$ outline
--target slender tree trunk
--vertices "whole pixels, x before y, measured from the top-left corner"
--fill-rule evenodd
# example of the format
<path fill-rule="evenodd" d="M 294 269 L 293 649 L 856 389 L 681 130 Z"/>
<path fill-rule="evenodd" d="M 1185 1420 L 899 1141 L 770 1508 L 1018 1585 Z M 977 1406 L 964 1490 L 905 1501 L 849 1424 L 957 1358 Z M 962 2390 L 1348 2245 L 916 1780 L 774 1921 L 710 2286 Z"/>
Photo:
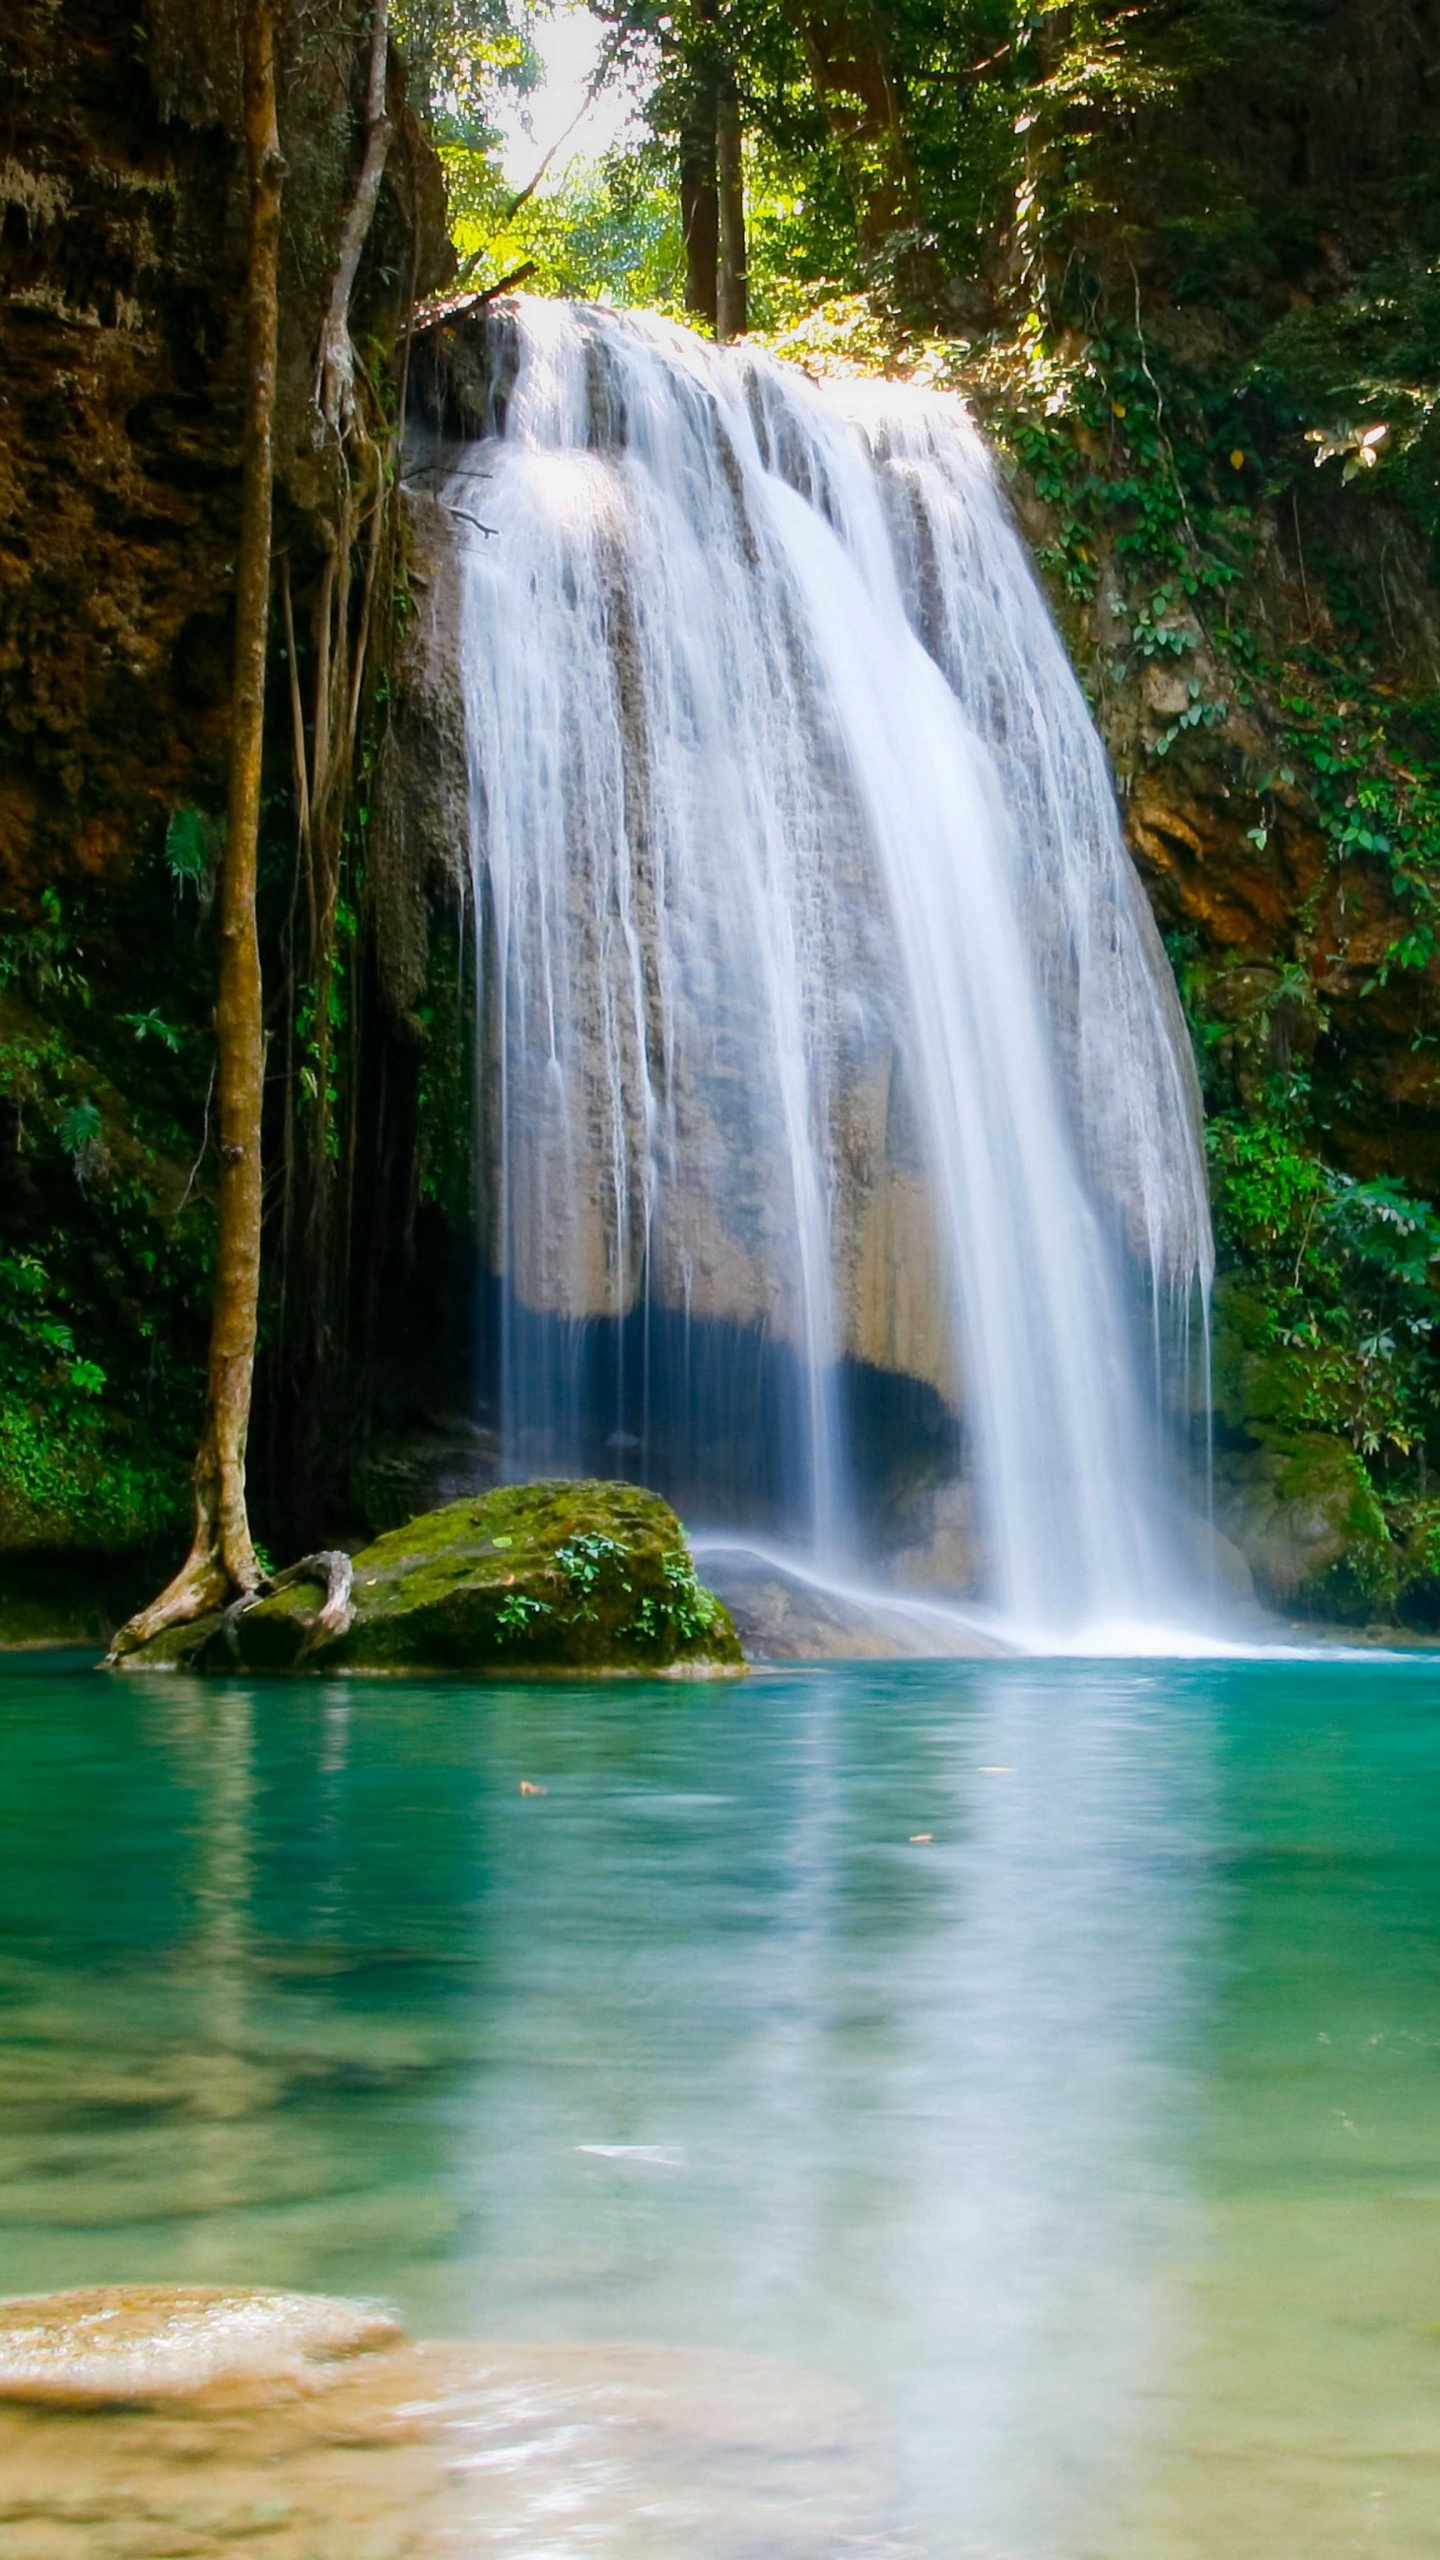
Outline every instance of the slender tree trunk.
<path fill-rule="evenodd" d="M 240 535 L 237 559 L 228 828 L 219 887 L 220 951 L 216 1015 L 219 1172 L 207 1421 L 194 1472 L 194 1523 L 190 1556 L 165 1592 L 116 1634 L 111 1659 L 133 1650 L 167 1625 L 193 1618 L 238 1592 L 253 1591 L 261 1578 L 248 1523 L 245 1468 L 258 1314 L 262 1213 L 263 1024 L 256 895 L 270 587 L 281 192 L 283 177 L 276 108 L 275 47 L 278 0 L 248 0 L 244 17 L 244 136 L 250 184 L 246 335 L 246 391 Z"/>
<path fill-rule="evenodd" d="M 370 230 L 393 131 L 387 112 L 388 0 L 373 0 L 367 82 L 365 146 L 361 169 L 343 227 L 327 310 L 321 328 L 316 391 L 317 406 L 331 429 L 347 423 L 353 402 L 354 352 L 349 327 L 349 307 L 362 251 Z"/>
<path fill-rule="evenodd" d="M 681 224 L 686 256 L 685 308 L 718 331 L 720 213 L 719 208 L 716 95 L 713 75 L 707 65 L 696 76 L 690 114 L 680 140 L 680 194 Z"/>
<path fill-rule="evenodd" d="M 748 326 L 748 291 L 742 134 L 738 95 L 733 74 L 727 71 L 721 75 L 717 104 L 716 139 L 719 254 L 716 317 L 716 338 L 724 343 L 744 334 Z"/>
<path fill-rule="evenodd" d="M 282 1297 L 287 1319 L 276 1347 L 278 1383 L 286 1408 L 283 1518 L 313 1544 L 333 1479 L 339 1441 L 333 1400 L 344 1331 L 344 1238 L 349 1212 L 348 1162 L 336 1121 L 342 1080 L 348 1072 L 352 1112 L 356 1093 L 356 1032 L 340 925 L 358 741 L 379 595 L 395 534 L 393 458 L 403 428 L 404 388 L 394 423 L 357 366 L 349 312 L 395 136 L 387 106 L 390 0 L 369 0 L 361 160 L 341 224 L 317 349 L 315 401 L 335 466 L 332 508 L 321 528 L 327 549 L 313 616 L 313 714 L 308 759 L 303 711 L 294 726 L 296 775 L 307 926 L 301 975 L 310 1012 L 302 1071 L 290 1091 L 289 1169 L 299 1191 L 285 1203 Z M 289 1011 L 294 1020 L 298 961 L 292 965 Z"/>

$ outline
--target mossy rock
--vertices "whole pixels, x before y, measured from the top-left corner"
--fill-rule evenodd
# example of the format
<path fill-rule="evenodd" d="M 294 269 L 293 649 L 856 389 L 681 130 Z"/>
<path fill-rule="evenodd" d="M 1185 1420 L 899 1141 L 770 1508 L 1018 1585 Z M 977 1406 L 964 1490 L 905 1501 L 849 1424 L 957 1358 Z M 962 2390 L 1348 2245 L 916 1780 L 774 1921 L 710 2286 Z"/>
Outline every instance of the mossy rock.
<path fill-rule="evenodd" d="M 305 1645 L 323 1594 L 318 1585 L 294 1584 L 262 1600 L 232 1623 L 233 1650 L 215 1619 L 178 1631 L 126 1659 L 126 1669 L 162 1668 L 353 1671 L 367 1673 L 470 1672 L 495 1677 L 702 1676 L 741 1671 L 745 1663 L 728 1610 L 696 1580 L 679 1521 L 659 1496 L 628 1484 L 565 1480 L 505 1488 L 450 1503 L 382 1536 L 354 1558 L 353 1621 L 343 1637 L 311 1653 Z"/>
<path fill-rule="evenodd" d="M 1440 1629 L 1440 1500 L 1425 1497 L 1397 1506 L 1392 1519 L 1392 1532 L 1398 1547 L 1398 1590 L 1395 1614 L 1403 1625 L 1427 1633 Z"/>
<path fill-rule="evenodd" d="M 1261 1595 L 1278 1606 L 1323 1619 L 1365 1620 L 1387 1616 L 1395 1602 L 1398 1560 L 1378 1498 L 1361 1459 L 1343 1443 L 1324 1433 L 1266 1432 L 1252 1449 L 1221 1451 L 1216 1458 L 1216 1506 L 1223 1528 L 1248 1560 Z"/>
<path fill-rule="evenodd" d="M 1242 1434 L 1305 1433 L 1319 1419 L 1311 1408 L 1315 1364 L 1313 1351 L 1273 1340 L 1269 1309 L 1264 1296 L 1234 1274 L 1226 1274 L 1216 1286 L 1212 1335 L 1212 1395 L 1215 1418 L 1223 1429 Z"/>

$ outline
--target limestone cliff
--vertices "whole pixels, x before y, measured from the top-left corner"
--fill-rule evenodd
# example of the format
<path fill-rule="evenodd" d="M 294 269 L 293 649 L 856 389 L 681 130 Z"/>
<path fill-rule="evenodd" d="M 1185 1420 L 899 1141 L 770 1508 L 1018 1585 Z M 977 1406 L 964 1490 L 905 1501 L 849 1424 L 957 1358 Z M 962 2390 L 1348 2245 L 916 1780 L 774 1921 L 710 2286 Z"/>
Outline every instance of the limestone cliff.
<path fill-rule="evenodd" d="M 237 148 L 233 20 L 223 0 L 199 13 L 168 0 L 15 0 L 0 57 L 0 904 L 24 906 L 47 881 L 128 869 L 156 823 L 178 803 L 223 795 L 231 560 L 237 520 L 243 236 Z M 352 94 L 361 52 L 352 12 L 330 5 L 283 10 L 282 140 L 289 164 L 283 297 L 280 540 L 305 544 L 307 515 L 322 492 L 309 412 L 309 371 L 340 210 L 353 174 Z M 401 293 L 396 268 L 429 284 L 445 271 L 444 204 L 438 166 L 409 114 L 397 65 L 392 106 L 400 125 L 363 301 L 365 324 L 393 336 Z"/>

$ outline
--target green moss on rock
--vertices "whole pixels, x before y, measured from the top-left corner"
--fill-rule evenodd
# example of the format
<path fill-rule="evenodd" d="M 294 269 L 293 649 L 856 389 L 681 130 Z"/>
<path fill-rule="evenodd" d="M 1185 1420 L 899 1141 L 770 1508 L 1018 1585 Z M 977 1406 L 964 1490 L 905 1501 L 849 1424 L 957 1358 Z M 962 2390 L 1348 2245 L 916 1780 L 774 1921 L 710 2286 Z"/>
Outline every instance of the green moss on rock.
<path fill-rule="evenodd" d="M 726 1607 L 698 1583 L 679 1521 L 659 1496 L 629 1484 L 566 1480 L 509 1487 L 450 1503 L 384 1535 L 354 1558 L 353 1621 L 346 1634 L 316 1654 L 305 1651 L 311 1623 L 324 1595 L 318 1585 L 296 1584 L 265 1598 L 232 1623 L 233 1654 L 216 1619 L 172 1634 L 127 1660 L 126 1669 L 242 1667 L 279 1673 L 297 1667 L 377 1673 L 465 1671 L 506 1678 L 705 1675 L 743 1670 L 743 1655 Z"/>
<path fill-rule="evenodd" d="M 1440 1500 L 1424 1498 L 1398 1508 L 1394 1525 L 1399 1544 L 1397 1616 L 1403 1625 L 1428 1633 L 1440 1628 Z"/>
<path fill-rule="evenodd" d="M 1361 1459 L 1339 1441 L 1322 1433 L 1266 1432 L 1253 1448 L 1221 1452 L 1216 1459 L 1216 1501 L 1223 1528 L 1245 1554 L 1262 1595 L 1281 1607 L 1320 1617 L 1360 1621 L 1383 1616 L 1393 1608 L 1397 1584 L 1397 1557 L 1380 1503 Z"/>

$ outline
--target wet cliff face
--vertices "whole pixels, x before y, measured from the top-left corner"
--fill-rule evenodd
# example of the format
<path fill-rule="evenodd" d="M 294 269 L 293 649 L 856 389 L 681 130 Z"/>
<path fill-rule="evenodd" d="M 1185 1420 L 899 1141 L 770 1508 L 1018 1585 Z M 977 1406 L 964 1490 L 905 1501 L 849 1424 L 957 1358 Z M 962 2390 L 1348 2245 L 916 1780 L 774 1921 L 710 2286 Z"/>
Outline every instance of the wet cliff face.
<path fill-rule="evenodd" d="M 46 881 L 124 868 L 177 802 L 222 803 L 229 684 L 230 582 L 237 524 L 244 274 L 243 176 L 234 139 L 236 48 L 230 0 L 13 0 L 0 56 L 0 904 L 26 904 Z M 305 557 L 329 489 L 308 406 L 315 337 L 341 216 L 358 157 L 354 97 L 361 48 L 352 10 L 296 3 L 282 10 L 282 141 L 287 155 L 277 535 Z M 398 128 L 356 316 L 383 344 L 394 341 L 402 279 L 426 288 L 446 272 L 443 187 L 437 164 L 407 108 L 400 65 L 393 65 L 391 111 Z"/>
<path fill-rule="evenodd" d="M 0 1551 L 134 1546 L 179 1534 L 203 1377 L 211 1220 L 215 858 L 225 795 L 243 358 L 244 188 L 235 142 L 237 50 L 232 0 L 14 0 L 0 39 Z M 286 0 L 279 13 L 285 194 L 275 531 L 303 621 L 334 517 L 338 463 L 314 431 L 314 351 L 341 221 L 360 160 L 365 14 L 343 0 Z M 395 363 L 406 287 L 425 292 L 448 272 L 441 172 L 406 103 L 403 66 L 391 56 L 391 156 L 352 311 L 377 377 Z M 284 934 L 294 879 L 289 668 L 274 650 L 261 927 L 273 1027 L 284 1015 Z"/>
<path fill-rule="evenodd" d="M 1426 703 L 1440 672 L 1440 597 L 1426 576 L 1425 544 L 1399 514 L 1337 488 L 1275 510 L 1262 527 L 1261 570 L 1245 602 L 1274 654 L 1271 681 L 1245 684 L 1207 646 L 1203 632 L 1183 658 L 1147 662 L 1116 689 L 1103 674 L 1113 636 L 1103 602 L 1089 621 L 1089 662 L 1097 672 L 1097 708 L 1115 762 L 1131 845 L 1158 918 L 1178 955 L 1196 961 L 1213 1035 L 1228 1042 L 1240 1090 L 1252 1099 L 1272 1077 L 1303 1073 L 1329 1160 L 1359 1181 L 1395 1175 L 1428 1199 L 1440 1194 L 1440 1055 L 1430 1041 L 1440 987 L 1440 962 L 1427 947 L 1429 900 L 1388 827 L 1431 754 Z M 1196 700 L 1223 709 L 1224 717 L 1171 735 Z M 1366 649 L 1356 618 L 1363 619 L 1376 645 Z"/>
<path fill-rule="evenodd" d="M 134 11 L 97 0 L 25 0 L 8 16 L 0 84 L 0 812 L 0 901 L 24 904 L 46 880 L 123 864 L 151 814 L 168 803 L 215 794 L 224 768 L 229 566 L 236 521 L 237 313 L 243 274 L 234 148 L 222 130 L 164 121 L 146 63 L 146 30 Z"/>
<path fill-rule="evenodd" d="M 1089 37 L 1073 29 L 1054 98 L 1037 101 L 1031 262 L 1026 279 L 1045 326 L 1016 382 L 1030 413 L 1030 460 L 1016 490 L 1111 749 L 1137 858 L 1164 927 L 1208 973 L 1211 1019 L 1275 1017 L 1242 1069 L 1248 1077 L 1302 1059 L 1332 1161 L 1360 1177 L 1396 1173 L 1432 1197 L 1440 1181 L 1440 1080 L 1424 1043 L 1440 980 L 1414 933 L 1428 927 L 1434 696 L 1440 681 L 1440 286 L 1440 7 L 1435 0 L 1192 0 L 1122 16 L 1102 1 Z"/>

